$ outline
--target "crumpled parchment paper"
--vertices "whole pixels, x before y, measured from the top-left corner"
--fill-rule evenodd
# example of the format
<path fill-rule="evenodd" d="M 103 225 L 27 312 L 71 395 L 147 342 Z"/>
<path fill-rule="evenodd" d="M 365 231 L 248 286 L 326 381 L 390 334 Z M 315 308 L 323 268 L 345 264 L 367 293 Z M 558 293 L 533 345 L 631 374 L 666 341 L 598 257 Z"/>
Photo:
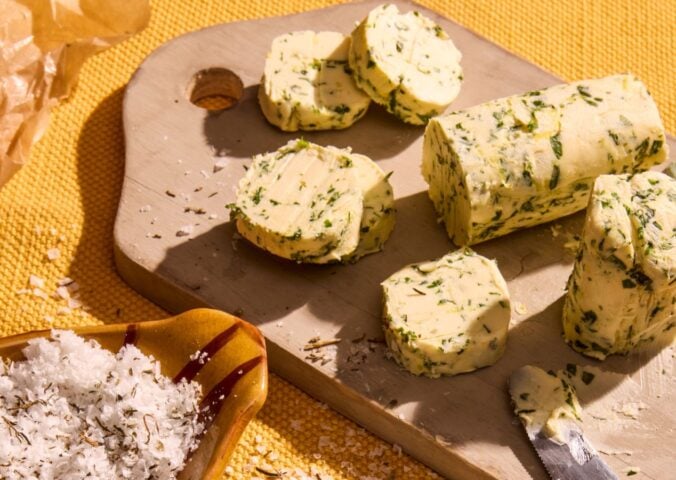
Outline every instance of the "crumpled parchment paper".
<path fill-rule="evenodd" d="M 149 0 L 0 0 L 0 188 L 28 160 L 30 147 L 40 139 L 47 126 L 50 108 L 68 95 L 75 84 L 80 67 L 88 57 L 125 39 L 141 30 L 147 25 L 150 14 Z"/>

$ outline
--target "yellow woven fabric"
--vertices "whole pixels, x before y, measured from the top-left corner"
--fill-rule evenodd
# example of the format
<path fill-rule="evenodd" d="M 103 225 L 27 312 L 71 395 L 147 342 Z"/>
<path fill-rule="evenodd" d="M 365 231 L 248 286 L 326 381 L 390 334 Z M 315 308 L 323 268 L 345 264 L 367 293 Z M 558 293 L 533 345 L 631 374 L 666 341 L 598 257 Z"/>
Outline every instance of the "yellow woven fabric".
<path fill-rule="evenodd" d="M 217 23 L 298 12 L 335 3 L 326 0 L 240 1 L 196 0 L 154 0 L 152 20 L 147 30 L 117 47 L 92 58 L 82 71 L 79 86 L 70 100 L 54 110 L 47 135 L 32 152 L 32 160 L 0 192 L 0 304 L 2 308 L 0 336 L 51 326 L 65 327 L 104 322 L 162 318 L 168 314 L 130 290 L 115 273 L 112 257 L 112 231 L 123 171 L 123 140 L 121 130 L 121 98 L 124 85 L 144 57 L 165 41 L 184 32 Z M 569 0 L 535 2 L 531 0 L 490 0 L 456 1 L 431 0 L 420 2 L 568 80 L 631 70 L 646 82 L 658 103 L 669 132 L 676 131 L 675 39 L 676 7 L 675 0 Z M 303 472 L 324 478 L 434 478 L 432 472 L 276 377 L 272 376 L 267 404 L 246 431 L 227 471 L 232 478 L 265 477 L 255 467 Z M 45 279 L 44 292 L 53 293 L 57 280 L 69 275 L 82 286 L 82 301 L 90 308 L 65 315 L 58 314 L 65 301 L 53 298 L 41 299 L 15 293 L 27 287 L 31 273 Z M 47 257 L 48 250 L 56 247 L 61 256 L 51 261 Z"/>

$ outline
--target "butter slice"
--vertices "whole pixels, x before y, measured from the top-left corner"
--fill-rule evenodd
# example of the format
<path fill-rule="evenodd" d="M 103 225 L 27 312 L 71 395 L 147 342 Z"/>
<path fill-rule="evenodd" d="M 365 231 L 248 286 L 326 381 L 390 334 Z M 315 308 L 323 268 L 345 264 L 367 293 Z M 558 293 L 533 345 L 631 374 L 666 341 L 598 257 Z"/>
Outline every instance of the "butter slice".
<path fill-rule="evenodd" d="M 581 245 L 568 285 L 563 314 L 564 337 L 573 348 L 586 355 L 601 359 L 614 353 L 626 354 L 644 344 L 673 339 L 676 335 L 676 191 L 676 180 L 658 172 L 650 171 L 635 175 L 602 175 L 596 180 L 587 212 Z"/>
<path fill-rule="evenodd" d="M 267 120 L 284 131 L 340 129 L 347 128 L 364 115 L 370 103 L 370 98 L 356 87 L 348 66 L 349 37 L 337 32 L 326 32 L 300 31 L 282 35 L 274 39 L 265 63 L 264 73 L 258 93 L 259 104 Z"/>
<path fill-rule="evenodd" d="M 329 149 L 301 140 L 293 140 L 277 151 L 255 156 L 245 176 L 240 180 L 232 213 L 237 229 L 242 236 L 261 248 L 281 257 L 299 262 L 320 263 L 338 261 L 355 250 L 359 242 L 359 232 L 363 209 L 363 195 L 355 176 L 353 162 L 337 149 Z"/>
<path fill-rule="evenodd" d="M 349 61 L 356 83 L 375 101 L 405 122 L 417 125 L 425 124 L 433 116 L 441 114 L 458 95 L 462 81 L 461 54 L 440 26 L 417 12 L 400 13 L 395 5 L 382 5 L 372 10 L 353 32 L 349 56 Z"/>
<path fill-rule="evenodd" d="M 497 267 L 496 263 L 481 256 L 469 249 L 463 249 L 449 254 L 435 261 L 410 265 L 395 273 L 382 283 L 384 294 L 384 321 L 385 337 L 394 359 L 411 373 L 433 377 L 467 372 L 495 363 L 504 353 L 510 316 L 510 299 L 506 284 Z"/>
<path fill-rule="evenodd" d="M 378 165 L 366 156 L 347 152 L 343 150 L 344 154 L 348 155 L 353 162 L 358 183 L 363 195 L 363 213 L 360 226 L 360 236 L 359 243 L 355 251 L 344 260 L 354 261 L 368 254 L 379 252 L 383 249 L 395 226 L 395 205 L 392 186 L 389 182 L 389 178 Z"/>
<path fill-rule="evenodd" d="M 571 83 L 492 101 L 430 120 L 426 129 L 423 150 L 422 174 L 429 186 L 429 195 L 453 242 L 459 245 L 470 245 L 571 214 L 586 207 L 595 177 L 602 174 L 640 172 L 664 161 L 667 157 L 665 134 L 656 105 L 643 84 L 632 75 L 617 75 L 599 79 Z"/>

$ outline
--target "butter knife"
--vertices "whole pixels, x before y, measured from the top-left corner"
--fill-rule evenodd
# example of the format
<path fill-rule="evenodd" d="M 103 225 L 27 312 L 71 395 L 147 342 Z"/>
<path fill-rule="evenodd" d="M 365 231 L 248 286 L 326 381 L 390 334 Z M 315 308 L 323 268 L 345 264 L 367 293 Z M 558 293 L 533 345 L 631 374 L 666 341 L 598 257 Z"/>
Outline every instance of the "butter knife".
<path fill-rule="evenodd" d="M 552 372 L 545 372 L 537 367 L 525 366 L 514 372 L 510 380 L 510 393 L 515 408 L 515 412 L 523 424 L 529 439 L 552 480 L 619 480 L 585 437 L 577 420 L 564 415 L 566 411 L 574 412 L 575 408 L 580 409 L 579 405 L 574 397 L 574 390 Z M 552 418 L 555 423 L 556 436 L 552 436 L 551 425 L 545 426 L 545 421 L 537 421 Z M 557 406 L 556 393 L 562 401 L 563 405 Z M 562 382 L 562 386 L 557 386 L 556 381 Z M 537 411 L 537 407 L 542 407 L 542 412 Z M 524 405 L 524 399 L 529 401 Z"/>

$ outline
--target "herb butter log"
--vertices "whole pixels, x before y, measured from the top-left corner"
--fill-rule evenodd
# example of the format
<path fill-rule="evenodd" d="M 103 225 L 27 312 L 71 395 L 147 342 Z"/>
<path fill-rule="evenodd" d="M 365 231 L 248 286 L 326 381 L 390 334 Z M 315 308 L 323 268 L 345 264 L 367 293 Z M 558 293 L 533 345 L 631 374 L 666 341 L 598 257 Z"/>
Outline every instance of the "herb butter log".
<path fill-rule="evenodd" d="M 667 153 L 664 131 L 656 105 L 643 84 L 630 74 L 567 84 L 496 100 L 430 120 L 426 130 L 423 150 L 422 173 L 429 186 L 429 195 L 453 242 L 459 245 L 473 244 L 574 213 L 586 206 L 594 179 L 601 174 L 640 172 L 665 160 Z"/>
<path fill-rule="evenodd" d="M 441 114 L 459 93 L 462 80 L 461 55 L 448 36 L 438 24 L 416 12 L 400 13 L 395 5 L 383 5 L 373 9 L 353 32 L 349 55 L 349 61 L 356 83 L 375 101 L 405 122 L 417 125 L 425 124 L 433 116 Z"/>
<path fill-rule="evenodd" d="M 347 128 L 364 115 L 370 103 L 370 98 L 355 85 L 348 67 L 348 53 L 350 38 L 336 32 L 322 32 L 302 31 L 285 34 L 274 39 L 265 63 L 264 73 L 258 92 L 259 104 L 267 120 L 284 131 L 342 129 Z"/>
<path fill-rule="evenodd" d="M 443 374 L 452 375 L 471 371 L 495 363 L 504 353 L 510 316 L 510 300 L 506 284 L 497 267 L 496 263 L 481 256 L 469 249 L 463 249 L 449 254 L 435 261 L 410 265 L 397 272 L 382 283 L 384 294 L 384 325 L 386 341 L 395 360 L 413 374 L 437 377 Z"/>
<path fill-rule="evenodd" d="M 338 261 L 353 261 L 364 255 L 381 250 L 394 226 L 394 200 L 392 190 L 387 177 L 378 166 L 367 157 L 353 153 L 348 149 L 320 146 L 301 140 L 293 140 L 277 151 L 256 156 L 246 174 L 239 182 L 234 204 L 229 206 L 239 234 L 259 247 L 278 256 L 299 262 L 314 263 L 326 263 Z"/>
<path fill-rule="evenodd" d="M 592 357 L 603 359 L 609 354 L 630 352 L 639 345 L 657 340 L 673 339 L 676 334 L 676 180 L 658 172 L 651 171 L 634 175 L 603 175 L 596 180 L 587 212 L 581 245 L 568 286 L 563 315 L 564 337 L 574 349 Z"/>

